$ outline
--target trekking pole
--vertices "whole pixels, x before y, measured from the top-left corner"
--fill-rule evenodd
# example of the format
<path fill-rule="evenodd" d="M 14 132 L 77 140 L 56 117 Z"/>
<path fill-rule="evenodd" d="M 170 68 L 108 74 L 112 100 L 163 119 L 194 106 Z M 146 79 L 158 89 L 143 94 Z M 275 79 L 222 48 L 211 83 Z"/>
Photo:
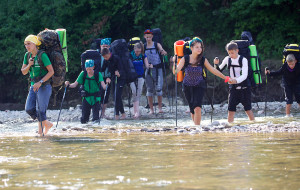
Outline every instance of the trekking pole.
<path fill-rule="evenodd" d="M 214 81 L 213 86 L 212 99 L 211 104 L 212 104 L 211 119 L 211 123 L 212 123 L 214 108 L 213 107 L 214 103 L 214 99 L 215 89 L 216 84 L 215 86 L 216 80 L 216 75 L 214 75 Z M 218 56 L 217 58 L 216 56 L 215 59 L 219 60 Z M 216 66 L 214 63 L 214 68 L 216 68 Z"/>
<path fill-rule="evenodd" d="M 66 93 L 67 90 L 69 86 L 68 84 L 65 88 L 62 100 L 59 113 L 57 121 L 56 128 L 57 128 L 60 116 L 62 109 L 63 103 Z"/>
<path fill-rule="evenodd" d="M 130 106 L 131 100 L 131 95 L 130 91 L 131 89 L 128 83 L 129 92 L 128 90 L 129 93 L 128 98 L 129 115 L 130 119 L 131 117 L 130 107 L 131 105 Z M 137 90 L 137 89 L 136 88 L 136 90 Z"/>
<path fill-rule="evenodd" d="M 163 71 L 164 69 L 165 81 L 167 89 L 167 96 L 169 103 L 169 112 L 171 112 L 171 106 L 170 95 L 167 81 L 166 68 L 166 63 L 168 63 L 164 60 L 168 58 L 166 56 L 165 55 L 163 58 L 163 63 L 164 67 Z"/>
<path fill-rule="evenodd" d="M 115 92 L 114 95 L 115 93 L 114 99 L 115 103 L 114 114 L 114 118 L 116 115 L 116 110 L 117 102 L 116 104 L 117 99 L 116 97 L 117 91 L 116 93 L 117 89 L 117 75 L 115 78 L 115 90 L 114 88 Z"/>
<path fill-rule="evenodd" d="M 267 110 L 267 82 L 268 74 L 266 74 L 266 81 L 265 94 L 265 109 L 264 107 L 265 111 L 264 109 L 265 115 L 266 118 Z M 266 66 L 266 70 L 269 70 L 268 66 L 267 68 Z"/>
<path fill-rule="evenodd" d="M 38 97 L 38 91 L 36 91 L 36 97 L 38 108 L 39 113 L 39 117 L 41 124 L 42 137 L 43 136 L 44 136 L 43 128 L 42 123 L 42 121 L 40 109 Z"/>
<path fill-rule="evenodd" d="M 103 103 L 101 107 L 101 103 L 100 106 L 101 111 L 100 109 L 99 125 L 100 125 L 100 122 L 102 114 L 103 109 L 102 106 L 104 105 L 105 97 L 106 99 L 107 90 L 109 85 L 109 83 L 106 87 L 103 99 Z"/>
<path fill-rule="evenodd" d="M 176 72 L 177 66 L 177 62 L 176 64 L 177 60 L 177 56 L 176 55 L 175 66 L 175 109 L 176 123 L 176 128 L 177 126 L 177 121 L 178 119 L 177 116 L 178 118 L 177 113 L 177 79 L 178 73 Z"/>

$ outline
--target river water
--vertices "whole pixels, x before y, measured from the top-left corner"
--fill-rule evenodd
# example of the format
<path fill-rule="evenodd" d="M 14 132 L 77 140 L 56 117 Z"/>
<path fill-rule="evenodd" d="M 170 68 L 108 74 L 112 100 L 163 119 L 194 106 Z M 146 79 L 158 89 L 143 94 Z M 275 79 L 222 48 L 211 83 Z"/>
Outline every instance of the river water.
<path fill-rule="evenodd" d="M 0 127 L 0 188 L 13 189 L 68 189 L 72 190 L 81 189 L 217 189 L 300 189 L 300 134 L 299 130 L 300 116 L 296 112 L 294 118 L 274 117 L 260 117 L 256 114 L 256 123 L 248 125 L 244 115 L 237 119 L 236 126 L 218 130 L 200 131 L 191 134 L 189 129 L 184 130 L 193 124 L 188 117 L 179 119 L 177 124 L 185 129 L 181 131 L 175 128 L 174 118 L 158 118 L 120 121 L 102 120 L 100 126 L 92 124 L 82 125 L 77 122 L 61 121 L 57 129 L 52 129 L 46 137 L 37 137 L 37 124 L 24 119 L 23 112 L 2 112 L 2 123 Z M 204 114 L 202 123 L 207 126 L 210 122 L 210 116 Z M 156 129 L 163 128 L 171 130 L 160 130 L 149 132 L 141 132 L 142 128 Z M 226 114 L 218 115 L 220 123 L 226 120 Z M 281 128 L 280 133 L 269 128 Z M 16 119 L 7 118 L 10 116 Z"/>

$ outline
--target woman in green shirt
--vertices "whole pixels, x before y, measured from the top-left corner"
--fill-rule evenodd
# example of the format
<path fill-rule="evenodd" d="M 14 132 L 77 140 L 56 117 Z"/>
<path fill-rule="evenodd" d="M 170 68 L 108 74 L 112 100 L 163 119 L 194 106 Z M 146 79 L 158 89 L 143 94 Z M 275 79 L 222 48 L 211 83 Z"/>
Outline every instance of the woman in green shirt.
<path fill-rule="evenodd" d="M 46 113 L 50 97 L 52 92 L 52 88 L 49 80 L 54 73 L 54 71 L 50 61 L 46 53 L 38 49 L 38 47 L 41 43 L 37 36 L 33 35 L 30 35 L 25 38 L 24 42 L 25 48 L 26 46 L 27 51 L 24 57 L 23 65 L 22 66 L 21 71 L 23 75 L 30 74 L 31 84 L 28 95 L 26 101 L 25 109 L 28 114 L 35 120 L 37 117 L 38 121 L 39 128 L 38 132 L 41 136 L 43 132 L 45 135 L 53 125 L 50 121 L 47 120 Z"/>

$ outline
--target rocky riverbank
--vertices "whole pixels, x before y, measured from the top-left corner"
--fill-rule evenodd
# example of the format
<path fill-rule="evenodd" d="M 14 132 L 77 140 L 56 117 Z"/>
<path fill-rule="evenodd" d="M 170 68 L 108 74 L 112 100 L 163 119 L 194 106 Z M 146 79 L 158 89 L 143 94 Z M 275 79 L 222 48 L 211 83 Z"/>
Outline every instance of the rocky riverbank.
<path fill-rule="evenodd" d="M 175 108 L 163 107 L 164 114 L 148 115 L 148 109 L 141 107 L 141 117 L 137 119 L 130 118 L 128 112 L 128 107 L 125 112 L 128 114 L 128 118 L 124 120 L 102 119 L 100 124 L 91 122 L 87 124 L 80 124 L 81 111 L 80 106 L 62 110 L 59 123 L 58 128 L 55 127 L 59 112 L 59 110 L 48 110 L 47 115 L 50 121 L 54 122 L 54 127 L 50 130 L 49 134 L 57 135 L 64 134 L 108 133 L 155 133 L 170 132 L 184 134 L 196 134 L 204 132 L 260 132 L 300 132 L 300 118 L 299 109 L 297 104 L 293 104 L 292 109 L 294 117 L 286 118 L 284 116 L 285 103 L 281 102 L 267 102 L 267 117 L 265 117 L 264 109 L 265 103 L 261 102 L 253 105 L 253 111 L 256 117 L 256 121 L 252 122 L 248 121 L 244 112 L 242 106 L 238 106 L 235 123 L 229 124 L 226 122 L 227 114 L 227 104 L 221 105 L 220 104 L 214 105 L 213 122 L 211 122 L 211 113 L 212 109 L 209 105 L 205 105 L 202 110 L 202 119 L 201 126 L 194 126 L 189 115 L 187 106 L 178 106 L 177 117 L 178 124 L 176 127 L 175 118 Z M 0 111 L 0 129 L 2 133 L 6 133 L 7 129 L 11 128 L 10 132 L 13 131 L 19 132 L 26 130 L 25 126 L 30 127 L 30 130 L 35 130 L 36 123 L 27 115 L 25 111 L 8 111 Z M 113 108 L 108 108 L 107 115 L 113 116 Z M 12 128 L 12 126 L 19 126 Z"/>

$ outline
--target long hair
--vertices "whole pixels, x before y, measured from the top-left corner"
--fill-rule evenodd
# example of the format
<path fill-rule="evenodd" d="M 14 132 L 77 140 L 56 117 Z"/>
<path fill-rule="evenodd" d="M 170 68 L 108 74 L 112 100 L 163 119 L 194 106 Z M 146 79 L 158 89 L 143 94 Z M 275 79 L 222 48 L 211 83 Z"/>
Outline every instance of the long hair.
<path fill-rule="evenodd" d="M 201 62 L 204 52 L 204 45 L 202 40 L 198 37 L 194 37 L 190 42 L 190 48 L 193 47 L 198 43 L 199 43 L 201 44 L 202 52 L 197 56 L 196 63 L 200 64 L 199 63 Z"/>

